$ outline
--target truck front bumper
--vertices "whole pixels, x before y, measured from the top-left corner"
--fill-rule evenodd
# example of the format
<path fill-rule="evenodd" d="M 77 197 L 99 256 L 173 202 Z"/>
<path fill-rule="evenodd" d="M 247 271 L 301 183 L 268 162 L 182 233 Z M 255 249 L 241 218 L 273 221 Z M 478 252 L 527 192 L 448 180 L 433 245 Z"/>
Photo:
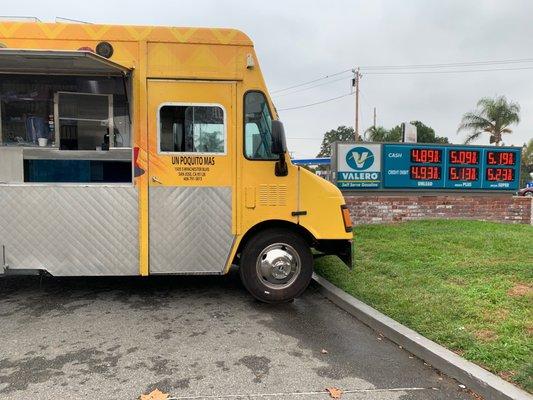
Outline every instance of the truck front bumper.
<path fill-rule="evenodd" d="M 336 255 L 351 269 L 353 268 L 353 259 L 352 244 L 352 240 L 319 240 L 315 248 L 315 249 L 321 253 L 317 256 Z"/>

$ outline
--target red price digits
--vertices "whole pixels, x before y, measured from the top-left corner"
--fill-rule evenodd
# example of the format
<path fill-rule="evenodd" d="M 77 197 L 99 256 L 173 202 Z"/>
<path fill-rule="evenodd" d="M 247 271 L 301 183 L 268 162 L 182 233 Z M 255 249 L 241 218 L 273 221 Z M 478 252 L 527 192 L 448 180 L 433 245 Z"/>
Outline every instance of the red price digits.
<path fill-rule="evenodd" d="M 479 151 L 452 150 L 451 149 L 450 153 L 450 164 L 478 164 L 479 160 Z"/>
<path fill-rule="evenodd" d="M 487 168 L 487 180 L 490 181 L 513 181 L 514 179 L 514 170 L 510 168 Z"/>
<path fill-rule="evenodd" d="M 478 178 L 478 169 L 476 168 L 466 168 L 464 169 L 465 173 L 464 176 L 464 180 L 469 181 L 476 181 Z"/>
<path fill-rule="evenodd" d="M 500 153 L 500 164 L 505 165 L 514 165 L 514 153 L 510 152 L 506 152 L 504 153 Z"/>
<path fill-rule="evenodd" d="M 411 150 L 411 161 L 418 163 L 441 163 L 441 150 L 431 149 L 418 148 Z"/>
<path fill-rule="evenodd" d="M 487 164 L 492 165 L 514 165 L 515 163 L 515 156 L 514 152 L 499 152 L 489 151 L 487 154 Z"/>
<path fill-rule="evenodd" d="M 410 173 L 411 179 L 418 180 L 440 180 L 440 167 L 432 166 L 411 166 Z"/>
<path fill-rule="evenodd" d="M 478 169 L 473 167 L 449 167 L 449 176 L 450 180 L 455 181 L 476 181 L 478 178 Z"/>

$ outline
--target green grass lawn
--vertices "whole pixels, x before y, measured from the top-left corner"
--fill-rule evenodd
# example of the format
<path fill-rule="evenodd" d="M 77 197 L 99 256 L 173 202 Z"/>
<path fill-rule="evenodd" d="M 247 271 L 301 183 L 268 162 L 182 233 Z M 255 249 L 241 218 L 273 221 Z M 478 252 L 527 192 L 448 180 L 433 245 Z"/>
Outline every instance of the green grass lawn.
<path fill-rule="evenodd" d="M 514 225 L 473 221 L 452 221 L 436 220 L 411 222 L 389 225 L 367 225 L 355 227 L 355 253 L 354 269 L 350 271 L 335 257 L 327 257 L 317 261 L 316 271 L 339 287 L 396 320 L 468 359 L 533 393 L 533 227 L 525 225 Z"/>

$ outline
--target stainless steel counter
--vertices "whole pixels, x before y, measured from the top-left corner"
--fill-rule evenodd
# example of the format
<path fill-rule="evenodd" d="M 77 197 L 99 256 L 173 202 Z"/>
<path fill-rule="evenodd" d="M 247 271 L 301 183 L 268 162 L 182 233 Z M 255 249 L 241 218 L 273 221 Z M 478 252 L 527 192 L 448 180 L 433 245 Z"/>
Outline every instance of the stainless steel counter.
<path fill-rule="evenodd" d="M 15 182 L 24 182 L 24 172 L 23 149 L 16 147 L 0 147 L 0 183 Z"/>
<path fill-rule="evenodd" d="M 46 147 L 0 146 L 0 182 L 5 183 L 19 183 L 24 181 L 24 160 L 76 160 L 99 161 L 118 161 L 131 162 L 132 158 L 132 148 L 123 148 L 111 149 L 108 151 L 88 151 L 60 150 L 56 148 Z"/>

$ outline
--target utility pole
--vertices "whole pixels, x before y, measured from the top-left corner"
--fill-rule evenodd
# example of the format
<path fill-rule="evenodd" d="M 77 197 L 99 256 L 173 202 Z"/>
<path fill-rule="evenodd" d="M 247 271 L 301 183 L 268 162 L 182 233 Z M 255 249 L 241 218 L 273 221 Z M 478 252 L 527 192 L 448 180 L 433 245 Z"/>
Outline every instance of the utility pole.
<path fill-rule="evenodd" d="M 361 76 L 359 66 L 357 69 L 352 69 L 353 74 L 354 72 L 354 77 L 352 81 L 352 84 L 355 88 L 355 141 L 358 142 L 360 141 L 359 128 L 359 84 Z"/>
<path fill-rule="evenodd" d="M 375 130 L 376 127 L 376 107 L 374 107 L 373 112 L 373 126 Z"/>

